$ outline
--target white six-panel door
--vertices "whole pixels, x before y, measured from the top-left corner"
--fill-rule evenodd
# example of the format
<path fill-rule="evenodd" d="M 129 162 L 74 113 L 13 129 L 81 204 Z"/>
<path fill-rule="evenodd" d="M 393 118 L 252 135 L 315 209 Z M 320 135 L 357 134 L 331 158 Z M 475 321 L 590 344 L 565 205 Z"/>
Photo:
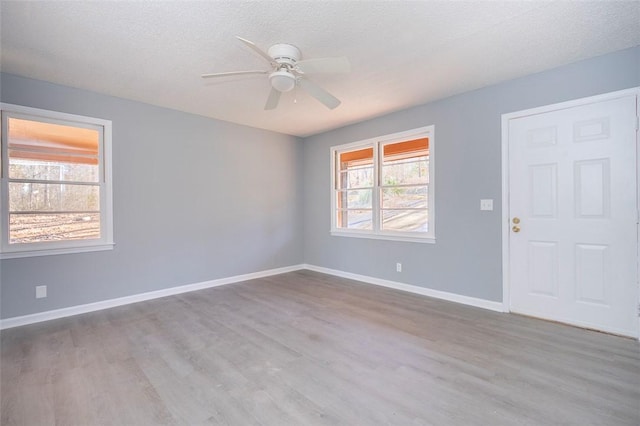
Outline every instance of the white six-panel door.
<path fill-rule="evenodd" d="M 508 259 L 509 309 L 515 312 L 630 336 L 638 336 L 638 240 L 636 122 L 636 94 L 631 92 L 625 96 L 585 103 L 580 105 L 513 117 L 508 120 L 508 218 L 509 222 Z"/>

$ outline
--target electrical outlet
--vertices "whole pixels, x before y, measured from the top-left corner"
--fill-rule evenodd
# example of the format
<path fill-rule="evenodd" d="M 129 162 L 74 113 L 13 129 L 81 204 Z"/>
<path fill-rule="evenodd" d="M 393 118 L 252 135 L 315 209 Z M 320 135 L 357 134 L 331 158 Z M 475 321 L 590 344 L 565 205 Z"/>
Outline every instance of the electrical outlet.
<path fill-rule="evenodd" d="M 35 296 L 37 298 L 46 298 L 47 296 L 47 286 L 45 285 L 41 285 L 43 286 L 36 286 L 35 291 L 36 289 Z"/>
<path fill-rule="evenodd" d="M 398 272 L 402 272 L 402 264 L 398 262 L 397 264 L 396 262 L 396 271 Z"/>

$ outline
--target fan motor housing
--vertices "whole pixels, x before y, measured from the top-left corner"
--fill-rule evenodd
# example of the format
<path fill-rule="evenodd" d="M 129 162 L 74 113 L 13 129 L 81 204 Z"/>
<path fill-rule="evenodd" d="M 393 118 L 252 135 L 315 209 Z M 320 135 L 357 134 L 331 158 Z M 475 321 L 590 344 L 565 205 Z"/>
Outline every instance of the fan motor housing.
<path fill-rule="evenodd" d="M 276 63 L 281 64 L 287 64 L 293 67 L 297 61 L 301 59 L 301 53 L 299 49 L 295 46 L 288 44 L 275 44 L 268 49 L 269 56 L 273 58 Z"/>

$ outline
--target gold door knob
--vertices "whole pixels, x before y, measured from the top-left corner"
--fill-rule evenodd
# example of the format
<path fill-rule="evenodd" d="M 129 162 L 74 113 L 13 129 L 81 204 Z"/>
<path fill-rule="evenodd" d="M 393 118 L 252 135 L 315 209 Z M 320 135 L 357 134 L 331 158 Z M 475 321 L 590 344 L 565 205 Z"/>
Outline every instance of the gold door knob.
<path fill-rule="evenodd" d="M 520 223 L 520 219 L 518 217 L 514 217 L 512 220 L 512 221 L 514 224 L 518 224 Z"/>
<path fill-rule="evenodd" d="M 520 227 L 516 225 L 515 224 L 512 228 L 512 231 L 516 233 L 520 232 Z"/>

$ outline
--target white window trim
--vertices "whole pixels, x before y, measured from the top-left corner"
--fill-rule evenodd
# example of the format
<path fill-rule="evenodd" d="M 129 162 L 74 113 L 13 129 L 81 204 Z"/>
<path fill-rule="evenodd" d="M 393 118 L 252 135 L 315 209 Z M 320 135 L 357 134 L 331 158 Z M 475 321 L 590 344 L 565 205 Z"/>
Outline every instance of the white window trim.
<path fill-rule="evenodd" d="M 331 183 L 330 191 L 331 221 L 330 235 L 335 236 L 374 239 L 435 244 L 436 240 L 435 227 L 435 145 L 435 125 L 423 127 L 377 137 L 346 144 L 330 147 L 330 153 L 331 159 L 330 163 Z M 379 169 L 379 159 L 378 153 L 380 145 L 418 137 L 429 137 L 429 173 L 428 196 L 428 232 L 424 233 L 412 232 L 384 231 L 380 229 L 367 230 L 338 228 L 336 224 L 336 201 L 335 197 L 336 177 L 336 153 L 361 148 L 373 147 L 374 157 L 374 185 L 372 197 L 373 209 L 372 218 L 375 223 L 379 223 L 379 181 L 378 177 Z"/>
<path fill-rule="evenodd" d="M 2 113 L 2 137 L 6 139 L 4 114 L 22 114 L 51 122 L 61 121 L 103 127 L 103 137 L 100 155 L 104 177 L 104 182 L 101 186 L 104 190 L 101 199 L 100 213 L 101 219 L 101 238 L 93 240 L 74 240 L 38 243 L 27 243 L 10 245 L 8 241 L 9 229 L 8 200 L 8 173 L 6 169 L 8 165 L 7 144 L 2 141 L 2 169 L 0 196 L 0 259 L 5 259 L 86 252 L 95 251 L 112 250 L 114 245 L 113 234 L 112 159 L 112 122 L 107 120 L 40 109 L 4 103 L 0 103 L 0 109 Z"/>

